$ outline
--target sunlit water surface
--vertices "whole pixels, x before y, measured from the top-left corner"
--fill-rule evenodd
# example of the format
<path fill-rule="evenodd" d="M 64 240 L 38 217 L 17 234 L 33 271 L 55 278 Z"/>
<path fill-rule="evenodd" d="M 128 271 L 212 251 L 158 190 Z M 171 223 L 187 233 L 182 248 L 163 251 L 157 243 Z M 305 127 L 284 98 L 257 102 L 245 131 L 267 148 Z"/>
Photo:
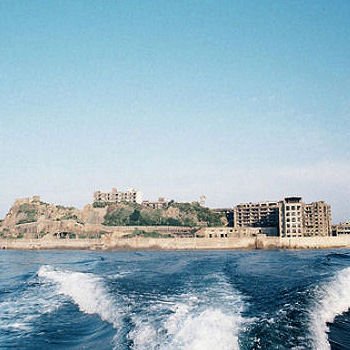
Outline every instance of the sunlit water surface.
<path fill-rule="evenodd" d="M 175 252 L 126 252 L 42 251 L 38 252 L 0 251 L 0 348 L 41 349 L 184 349 L 192 350 L 251 349 L 350 349 L 350 251 L 346 250 L 318 251 L 251 251 Z"/>

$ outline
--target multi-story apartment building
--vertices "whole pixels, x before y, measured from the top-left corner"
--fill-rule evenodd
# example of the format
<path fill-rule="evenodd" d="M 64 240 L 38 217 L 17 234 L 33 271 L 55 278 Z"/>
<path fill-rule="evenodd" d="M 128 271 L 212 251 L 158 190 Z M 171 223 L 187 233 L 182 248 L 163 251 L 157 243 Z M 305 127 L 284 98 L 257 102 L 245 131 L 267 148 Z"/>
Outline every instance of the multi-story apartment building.
<path fill-rule="evenodd" d="M 309 204 L 303 202 L 301 197 L 288 197 L 280 201 L 240 204 L 235 207 L 233 211 L 234 221 L 234 227 L 253 227 L 270 228 L 275 227 L 278 234 L 282 237 L 322 236 L 327 236 L 331 234 L 331 209 L 329 205 L 323 201 L 314 202 Z"/>
<path fill-rule="evenodd" d="M 283 200 L 279 202 L 279 232 L 280 236 L 285 237 L 300 237 L 304 235 L 304 212 L 304 204 L 301 197 L 288 197 Z"/>
<path fill-rule="evenodd" d="M 133 189 L 128 189 L 128 190 L 124 192 L 116 190 L 118 189 L 113 187 L 111 192 L 104 192 L 98 191 L 94 193 L 94 201 L 97 202 L 120 203 L 123 202 L 137 203 L 140 204 L 142 203 L 142 194 L 140 191 Z"/>
<path fill-rule="evenodd" d="M 323 201 L 318 201 L 309 204 L 305 204 L 304 209 L 304 236 L 327 236 L 331 234 L 332 227 L 331 218 L 331 208 L 328 204 Z"/>
<path fill-rule="evenodd" d="M 261 202 L 259 203 L 250 203 L 240 204 L 233 208 L 233 215 L 234 227 L 278 227 L 278 223 L 279 217 L 278 218 L 279 202 Z"/>

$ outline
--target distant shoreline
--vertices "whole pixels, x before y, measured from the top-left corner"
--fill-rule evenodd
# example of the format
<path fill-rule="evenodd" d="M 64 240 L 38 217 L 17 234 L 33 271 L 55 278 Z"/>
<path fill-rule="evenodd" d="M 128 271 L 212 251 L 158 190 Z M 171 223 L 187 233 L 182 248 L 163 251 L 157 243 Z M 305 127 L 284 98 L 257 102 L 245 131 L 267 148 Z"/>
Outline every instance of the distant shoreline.
<path fill-rule="evenodd" d="M 91 239 L 0 239 L 0 250 L 63 250 L 120 251 L 147 250 L 158 251 L 163 250 L 167 251 L 186 250 L 253 250 L 260 249 L 264 250 L 279 249 L 313 249 L 350 248 L 350 236 L 336 237 L 301 237 L 291 238 L 269 237 L 261 234 L 261 237 L 221 238 L 148 238 L 138 237 L 113 239 L 109 238 Z"/>

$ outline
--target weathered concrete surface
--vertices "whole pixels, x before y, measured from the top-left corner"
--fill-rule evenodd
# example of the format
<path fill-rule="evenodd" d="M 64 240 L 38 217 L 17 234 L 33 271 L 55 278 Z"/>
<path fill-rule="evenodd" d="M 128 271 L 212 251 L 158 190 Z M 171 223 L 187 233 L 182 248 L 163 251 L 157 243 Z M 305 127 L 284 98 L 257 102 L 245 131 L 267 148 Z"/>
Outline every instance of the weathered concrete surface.
<path fill-rule="evenodd" d="M 231 238 L 213 238 L 209 239 L 205 238 L 145 238 L 141 237 L 127 238 L 115 238 L 107 237 L 100 239 L 53 239 L 49 240 L 41 239 L 17 239 L 0 240 L 0 249 L 90 249 L 94 250 L 99 249 L 106 250 L 131 249 L 129 250 L 146 249 L 173 250 L 199 250 L 222 249 L 308 249 L 331 248 L 350 248 L 350 236 L 336 237 L 314 237 L 292 238 L 267 237 L 263 235 L 259 237 Z"/>

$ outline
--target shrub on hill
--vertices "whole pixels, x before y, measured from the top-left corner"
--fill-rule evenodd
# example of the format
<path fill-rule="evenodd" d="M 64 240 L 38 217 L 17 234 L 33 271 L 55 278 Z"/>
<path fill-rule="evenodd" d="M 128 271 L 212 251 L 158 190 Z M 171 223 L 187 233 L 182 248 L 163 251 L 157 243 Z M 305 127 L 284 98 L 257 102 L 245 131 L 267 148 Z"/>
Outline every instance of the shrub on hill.
<path fill-rule="evenodd" d="M 193 227 L 198 226 L 222 226 L 225 218 L 220 214 L 214 212 L 210 209 L 201 206 L 197 203 L 180 203 L 170 202 L 167 208 L 161 209 L 155 209 L 145 208 L 140 205 L 126 203 L 119 205 L 110 205 L 104 218 L 104 225 L 111 226 L 166 226 L 189 226 Z"/>
<path fill-rule="evenodd" d="M 17 222 L 17 224 L 21 224 L 35 222 L 37 221 L 37 211 L 34 205 L 28 204 L 24 203 L 26 204 L 21 204 L 18 210 L 17 217 L 18 215 L 19 219 Z"/>

